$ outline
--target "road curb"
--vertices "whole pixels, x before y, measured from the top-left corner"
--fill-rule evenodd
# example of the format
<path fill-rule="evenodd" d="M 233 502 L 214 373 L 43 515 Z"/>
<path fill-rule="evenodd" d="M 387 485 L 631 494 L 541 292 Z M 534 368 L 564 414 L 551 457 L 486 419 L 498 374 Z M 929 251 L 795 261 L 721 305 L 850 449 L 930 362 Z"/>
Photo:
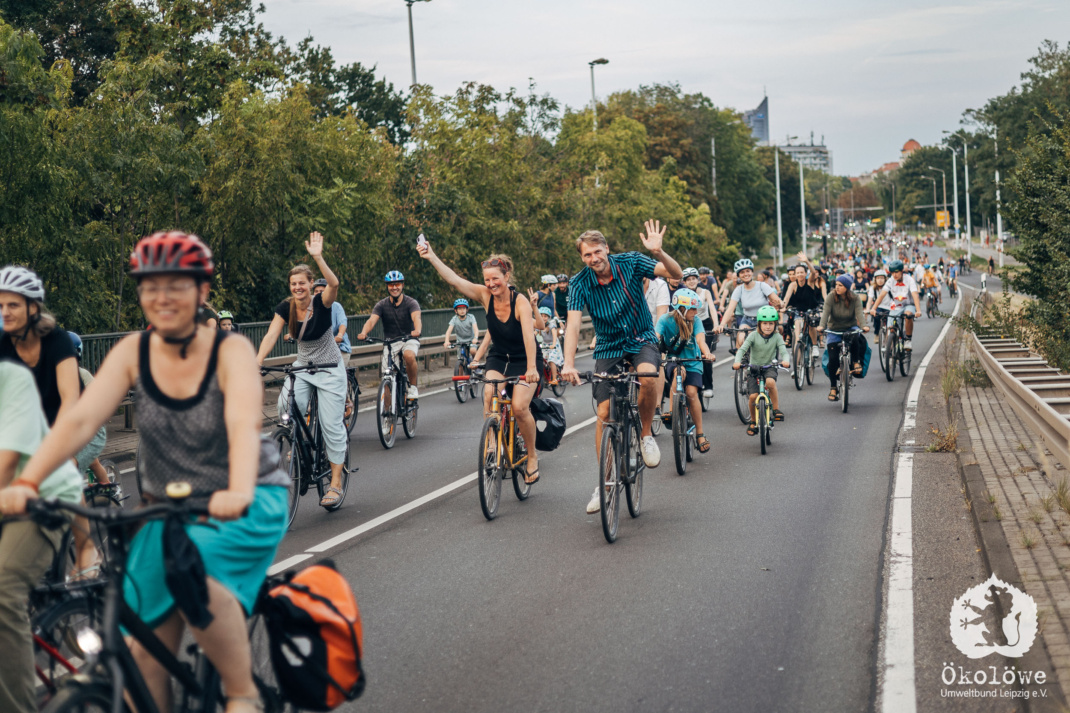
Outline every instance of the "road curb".
<path fill-rule="evenodd" d="M 988 501 L 986 484 L 968 434 L 960 430 L 959 443 L 965 438 L 971 447 L 958 449 L 956 453 L 959 472 L 969 504 L 974 528 L 980 544 L 982 559 L 990 575 L 995 574 L 1002 580 L 1024 591 L 1025 587 L 1001 522 L 997 517 L 994 505 Z M 1044 688 L 1058 692 L 1055 697 L 1022 698 L 1026 710 L 1032 713 L 1061 713 L 1066 710 L 1066 696 L 1059 683 L 1046 643 L 1041 635 L 1042 646 L 1034 646 L 1020 658 L 1008 660 L 1007 664 L 1017 669 L 1028 671 L 1045 671 L 1047 679 L 1045 686 L 1018 686 L 1019 690 L 1034 692 Z M 960 395 L 955 394 L 948 405 L 947 414 L 953 423 L 965 424 Z M 1001 619 L 1006 616 L 998 600 L 995 604 Z"/>

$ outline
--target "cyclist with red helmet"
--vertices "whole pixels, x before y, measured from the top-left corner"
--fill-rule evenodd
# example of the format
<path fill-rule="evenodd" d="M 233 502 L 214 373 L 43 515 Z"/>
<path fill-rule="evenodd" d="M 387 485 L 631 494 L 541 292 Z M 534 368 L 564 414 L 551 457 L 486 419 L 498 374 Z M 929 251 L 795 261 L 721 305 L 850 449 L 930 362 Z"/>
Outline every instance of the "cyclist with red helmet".
<path fill-rule="evenodd" d="M 189 580 L 197 571 L 164 560 L 165 537 L 180 537 L 159 520 L 147 521 L 133 537 L 123 587 L 126 602 L 172 651 L 178 651 L 187 621 L 192 634 L 220 674 L 227 701 L 227 713 L 263 710 L 253 678 L 246 620 L 286 529 L 289 479 L 279 467 L 278 450 L 261 434 L 263 385 L 259 377 L 255 355 L 249 340 L 196 323 L 198 310 L 208 295 L 213 266 L 210 250 L 198 237 L 180 232 L 155 233 L 138 242 L 129 265 L 145 317 L 154 329 L 124 337 L 109 353 L 84 397 L 63 413 L 14 483 L 0 491 L 0 512 L 7 516 L 25 512 L 27 500 L 38 496 L 46 478 L 78 451 L 113 414 L 132 387 L 136 390 L 143 462 L 142 491 L 146 500 L 163 500 L 169 483 L 190 483 L 193 504 L 206 504 L 210 519 L 186 523 L 183 530 L 201 554 L 206 598 L 172 591 L 166 581 Z M 169 710 L 170 674 L 136 642 L 131 649 L 159 709 Z"/>

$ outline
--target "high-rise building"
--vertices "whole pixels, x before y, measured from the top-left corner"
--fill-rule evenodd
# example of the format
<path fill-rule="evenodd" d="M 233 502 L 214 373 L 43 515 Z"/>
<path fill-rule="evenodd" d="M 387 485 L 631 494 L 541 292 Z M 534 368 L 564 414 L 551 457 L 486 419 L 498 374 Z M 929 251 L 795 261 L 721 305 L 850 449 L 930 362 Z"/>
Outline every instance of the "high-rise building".
<path fill-rule="evenodd" d="M 752 135 L 756 140 L 759 146 L 769 146 L 769 127 L 768 104 L 768 97 L 764 97 L 762 101 L 757 108 L 743 113 L 743 121 L 752 130 Z"/>
<path fill-rule="evenodd" d="M 780 146 L 780 150 L 789 155 L 793 160 L 800 161 L 806 170 L 820 170 L 828 174 L 832 174 L 833 168 L 831 153 L 825 144 L 814 144 L 811 138 L 811 143 L 795 145 L 790 144 Z"/>

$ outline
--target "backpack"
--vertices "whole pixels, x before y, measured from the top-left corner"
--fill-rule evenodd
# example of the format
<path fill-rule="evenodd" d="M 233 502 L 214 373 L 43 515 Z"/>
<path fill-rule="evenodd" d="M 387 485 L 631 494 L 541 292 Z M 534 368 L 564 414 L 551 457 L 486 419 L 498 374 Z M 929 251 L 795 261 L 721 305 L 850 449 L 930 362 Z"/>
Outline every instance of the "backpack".
<path fill-rule="evenodd" d="M 268 632 L 271 660 L 283 699 L 297 708 L 313 711 L 329 711 L 360 696 L 366 683 L 361 664 L 363 649 L 362 625 L 356 599 L 348 583 L 328 559 L 269 584 L 261 606 Z"/>
<path fill-rule="evenodd" d="M 566 423 L 563 405 L 559 400 L 550 398 L 544 399 L 535 397 L 531 400 L 530 407 L 532 415 L 535 419 L 537 432 L 535 447 L 540 451 L 551 451 L 556 449 L 559 445 L 566 429 Z"/>

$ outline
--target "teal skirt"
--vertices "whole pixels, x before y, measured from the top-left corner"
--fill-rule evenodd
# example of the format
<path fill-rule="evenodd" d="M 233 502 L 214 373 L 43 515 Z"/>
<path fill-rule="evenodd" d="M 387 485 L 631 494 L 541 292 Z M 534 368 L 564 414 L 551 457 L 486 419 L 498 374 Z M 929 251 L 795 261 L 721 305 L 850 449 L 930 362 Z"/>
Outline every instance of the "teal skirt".
<path fill-rule="evenodd" d="M 242 604 L 247 616 L 251 613 L 260 589 L 286 530 L 288 515 L 288 491 L 286 487 L 265 485 L 256 487 L 253 501 L 246 516 L 226 523 L 211 518 L 205 523 L 192 522 L 186 526 L 190 538 L 200 551 L 207 575 L 222 584 Z M 133 538 L 124 583 L 124 599 L 139 617 L 153 628 L 163 623 L 177 608 L 165 581 L 163 545 L 164 520 L 153 520 L 146 523 Z"/>

